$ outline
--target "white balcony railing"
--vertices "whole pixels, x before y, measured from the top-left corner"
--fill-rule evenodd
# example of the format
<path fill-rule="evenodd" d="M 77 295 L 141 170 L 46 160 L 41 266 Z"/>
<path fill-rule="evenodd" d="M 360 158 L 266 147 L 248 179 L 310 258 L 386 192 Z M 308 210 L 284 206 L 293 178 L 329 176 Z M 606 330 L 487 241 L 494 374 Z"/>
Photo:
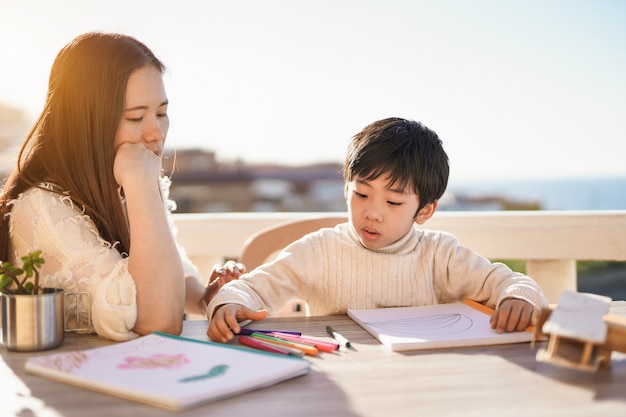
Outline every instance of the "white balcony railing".
<path fill-rule="evenodd" d="M 525 260 L 528 275 L 537 280 L 545 292 L 549 302 L 556 303 L 563 290 L 576 290 L 576 260 L 603 260 L 626 261 L 626 211 L 505 211 L 483 212 L 445 212 L 441 211 L 427 222 L 423 227 L 451 232 L 464 244 L 490 259 Z M 237 258 L 247 237 L 260 229 L 282 222 L 296 219 L 344 213 L 231 213 L 175 214 L 174 219 L 179 230 L 178 239 L 192 260 L 206 273 L 214 263 Z"/>

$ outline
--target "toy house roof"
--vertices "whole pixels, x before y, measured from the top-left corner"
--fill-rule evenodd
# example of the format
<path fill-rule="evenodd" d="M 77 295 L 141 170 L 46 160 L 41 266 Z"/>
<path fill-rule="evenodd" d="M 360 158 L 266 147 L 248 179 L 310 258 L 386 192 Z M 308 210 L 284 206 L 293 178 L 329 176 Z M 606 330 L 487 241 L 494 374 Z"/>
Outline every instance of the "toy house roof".
<path fill-rule="evenodd" d="M 611 298 L 594 294 L 565 291 L 562 294 L 556 307 L 550 316 L 549 320 L 544 323 L 542 330 L 547 334 L 560 336 L 599 344 L 605 341 L 607 333 L 607 325 L 603 320 L 603 316 L 608 313 L 610 305 Z"/>

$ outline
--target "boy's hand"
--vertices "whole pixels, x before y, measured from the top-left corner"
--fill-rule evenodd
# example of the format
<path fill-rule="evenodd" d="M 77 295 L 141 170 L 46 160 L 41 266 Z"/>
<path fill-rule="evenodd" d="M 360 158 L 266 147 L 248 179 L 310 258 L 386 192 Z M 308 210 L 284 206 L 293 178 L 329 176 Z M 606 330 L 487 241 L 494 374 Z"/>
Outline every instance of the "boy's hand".
<path fill-rule="evenodd" d="M 499 333 L 518 331 L 522 331 L 532 324 L 532 320 L 534 308 L 532 304 L 520 299 L 515 299 L 511 298 L 503 301 L 491 317 L 490 322 L 491 327 Z"/>
<path fill-rule="evenodd" d="M 204 293 L 203 298 L 204 302 L 208 305 L 209 303 L 221 287 L 232 280 L 238 279 L 240 275 L 246 272 L 246 268 L 244 264 L 229 260 L 224 265 L 218 264 L 214 265 L 213 269 Z"/>
<path fill-rule="evenodd" d="M 208 337 L 215 342 L 225 343 L 231 340 L 240 330 L 239 322 L 246 320 L 263 320 L 267 315 L 267 311 L 263 310 L 253 311 L 239 304 L 224 304 L 216 309 L 212 318 L 207 332 Z"/>

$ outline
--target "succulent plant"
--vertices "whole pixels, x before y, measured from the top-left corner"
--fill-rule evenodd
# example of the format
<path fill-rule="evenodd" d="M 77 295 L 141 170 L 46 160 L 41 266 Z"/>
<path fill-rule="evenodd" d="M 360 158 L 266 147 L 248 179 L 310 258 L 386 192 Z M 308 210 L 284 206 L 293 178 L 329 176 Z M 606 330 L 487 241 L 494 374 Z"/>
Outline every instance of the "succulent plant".
<path fill-rule="evenodd" d="M 29 294 L 34 295 L 43 293 L 43 289 L 39 284 L 39 273 L 38 269 L 45 262 L 41 255 L 41 250 L 36 250 L 29 253 L 25 256 L 21 257 L 22 267 L 16 267 L 13 263 L 6 261 L 0 262 L 0 290 L 5 293 L 16 294 Z"/>

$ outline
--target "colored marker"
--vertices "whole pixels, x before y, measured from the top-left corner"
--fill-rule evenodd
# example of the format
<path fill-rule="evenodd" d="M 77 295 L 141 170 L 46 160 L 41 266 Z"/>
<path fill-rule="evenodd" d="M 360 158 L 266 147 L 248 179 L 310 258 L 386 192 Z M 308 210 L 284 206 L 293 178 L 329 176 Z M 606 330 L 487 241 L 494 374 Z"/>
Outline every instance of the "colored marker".
<path fill-rule="evenodd" d="M 274 344 L 268 341 L 257 339 L 251 336 L 250 338 L 254 339 L 262 345 L 269 347 L 272 347 L 280 349 L 285 351 L 289 354 L 294 356 L 303 357 L 305 354 L 302 350 L 283 345 Z"/>
<path fill-rule="evenodd" d="M 239 338 L 240 343 L 263 351 L 286 355 L 291 355 L 300 357 L 304 356 L 304 352 L 296 349 L 289 348 L 285 346 L 279 346 L 275 344 L 267 343 L 249 336 L 243 336 Z"/>
<path fill-rule="evenodd" d="M 283 333 L 275 332 L 268 335 L 277 337 L 283 339 L 299 343 L 302 343 L 314 346 L 318 348 L 318 350 L 326 352 L 332 352 L 338 350 L 340 346 L 339 344 L 332 342 L 324 341 L 305 337 L 297 336 L 292 335 Z"/>
<path fill-rule="evenodd" d="M 300 336 L 302 332 L 292 331 L 271 330 L 251 329 L 245 328 L 241 328 L 239 333 L 237 334 L 240 335 L 250 335 L 253 333 L 281 333 L 288 334 L 296 336 Z"/>
<path fill-rule="evenodd" d="M 250 337 L 256 338 L 268 343 L 276 344 L 280 346 L 284 346 L 301 350 L 306 354 L 312 356 L 316 356 L 318 353 L 318 349 L 314 346 L 306 344 L 294 342 L 279 338 L 275 337 L 262 333 L 253 333 Z"/>
<path fill-rule="evenodd" d="M 339 343 L 347 348 L 349 348 L 351 345 L 350 341 L 342 335 L 334 330 L 331 326 L 326 326 L 326 329 L 327 333 L 333 337 Z"/>

